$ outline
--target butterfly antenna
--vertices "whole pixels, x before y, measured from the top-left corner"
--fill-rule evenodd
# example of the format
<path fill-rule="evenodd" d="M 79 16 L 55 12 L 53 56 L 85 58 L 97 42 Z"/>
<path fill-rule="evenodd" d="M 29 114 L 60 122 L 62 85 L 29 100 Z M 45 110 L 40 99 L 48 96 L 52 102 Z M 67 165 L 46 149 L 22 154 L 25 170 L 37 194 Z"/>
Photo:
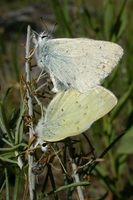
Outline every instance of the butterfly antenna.
<path fill-rule="evenodd" d="M 57 21 L 54 25 L 53 29 L 50 34 L 51 35 L 52 35 L 55 29 L 55 28 L 58 24 Z"/>
<path fill-rule="evenodd" d="M 46 30 L 47 33 L 49 33 L 48 26 L 47 28 L 46 24 L 43 19 L 41 15 L 40 17 L 40 21 L 41 21 L 43 25 Z"/>

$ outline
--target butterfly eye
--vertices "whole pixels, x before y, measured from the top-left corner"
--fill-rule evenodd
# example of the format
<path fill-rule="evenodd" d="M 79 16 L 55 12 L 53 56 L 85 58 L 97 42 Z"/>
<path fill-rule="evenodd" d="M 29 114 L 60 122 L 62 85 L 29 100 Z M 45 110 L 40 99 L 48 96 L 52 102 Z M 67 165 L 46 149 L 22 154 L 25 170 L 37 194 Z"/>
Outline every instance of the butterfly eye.
<path fill-rule="evenodd" d="M 47 145 L 47 143 L 43 143 L 42 146 L 42 147 L 46 147 Z"/>
<path fill-rule="evenodd" d="M 41 38 L 43 39 L 44 38 L 49 37 L 47 35 L 43 35 Z"/>

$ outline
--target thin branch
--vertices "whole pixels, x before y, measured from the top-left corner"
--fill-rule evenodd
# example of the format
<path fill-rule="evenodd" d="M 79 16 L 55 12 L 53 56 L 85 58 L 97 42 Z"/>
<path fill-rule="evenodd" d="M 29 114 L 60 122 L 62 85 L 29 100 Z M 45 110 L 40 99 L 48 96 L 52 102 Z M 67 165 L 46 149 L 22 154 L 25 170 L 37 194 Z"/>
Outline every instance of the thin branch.
<path fill-rule="evenodd" d="M 70 159 L 72 163 L 71 162 L 73 171 L 73 176 L 74 178 L 76 183 L 79 183 L 80 182 L 79 175 L 78 173 L 75 173 L 77 168 L 77 166 L 75 162 L 74 154 L 73 153 L 71 140 L 72 139 L 68 138 L 68 145 L 70 157 Z M 84 197 L 83 192 L 81 186 L 77 186 L 77 189 L 79 200 L 84 200 Z"/>
<path fill-rule="evenodd" d="M 35 183 L 35 176 L 32 172 L 33 158 L 34 160 L 33 155 L 29 155 L 28 157 L 29 165 L 29 186 L 30 200 L 36 200 L 36 196 Z M 26 78 L 26 82 L 30 83 L 31 82 L 30 71 L 29 53 L 30 51 L 30 40 L 31 32 L 31 28 L 29 25 L 27 28 L 27 33 L 26 50 L 26 60 L 25 64 Z M 30 87 L 29 89 L 27 88 L 28 107 L 29 109 L 29 115 L 32 119 L 33 115 L 33 108 L 32 99 L 30 95 Z M 29 141 L 32 136 L 33 138 L 33 129 L 30 127 L 33 127 L 33 122 L 30 122 L 29 131 L 30 135 L 29 133 Z M 33 146 L 34 145 L 30 146 L 33 147 Z"/>
<path fill-rule="evenodd" d="M 106 153 L 120 140 L 124 135 L 126 132 L 125 132 L 121 134 L 107 147 L 99 157 L 99 158 L 103 158 Z M 94 170 L 94 169 L 97 165 L 99 163 L 95 163 L 90 170 L 90 172 L 91 174 L 92 170 Z"/>

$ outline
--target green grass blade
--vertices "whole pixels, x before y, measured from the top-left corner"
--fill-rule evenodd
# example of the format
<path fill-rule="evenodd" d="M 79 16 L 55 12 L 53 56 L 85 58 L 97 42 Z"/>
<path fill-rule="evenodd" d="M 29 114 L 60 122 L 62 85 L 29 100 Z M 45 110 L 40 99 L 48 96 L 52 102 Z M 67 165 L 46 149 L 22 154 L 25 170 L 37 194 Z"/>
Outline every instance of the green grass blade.
<path fill-rule="evenodd" d="M 62 186 L 57 189 L 46 194 L 44 195 L 46 196 L 50 195 L 54 193 L 60 192 L 60 191 L 71 188 L 81 186 L 86 186 L 91 184 L 87 181 L 80 181 L 82 182 L 73 183 L 68 185 Z"/>
<path fill-rule="evenodd" d="M 17 200 L 18 197 L 19 185 L 20 180 L 20 176 L 18 175 L 15 175 L 15 180 L 14 193 L 13 200 Z M 20 171 L 19 168 L 18 170 L 17 168 L 17 172 L 19 175 Z"/>
<path fill-rule="evenodd" d="M 104 18 L 104 32 L 107 39 L 107 40 L 111 40 L 111 36 L 112 30 L 114 23 L 114 5 L 110 0 L 106 0 L 105 4 L 104 8 L 105 7 L 104 11 L 105 9 Z"/>
<path fill-rule="evenodd" d="M 121 110 L 127 102 L 130 97 L 131 97 L 133 90 L 133 85 L 131 82 L 131 86 L 130 84 L 128 91 L 120 98 L 116 107 L 112 110 L 111 115 L 111 121 L 110 119 L 111 123 L 110 121 L 111 124 L 113 120 L 116 119 L 116 118 L 119 114 L 121 111 Z"/>
<path fill-rule="evenodd" d="M 13 146 L 14 144 L 14 142 L 10 132 L 7 120 L 5 113 L 5 110 L 2 102 L 0 102 L 0 126 L 4 134 L 5 132 L 7 134 L 10 141 Z"/>
<path fill-rule="evenodd" d="M 61 5 L 60 0 L 52 0 L 51 4 L 52 3 L 53 10 L 55 14 L 57 22 L 61 21 L 64 27 L 65 27 L 66 35 L 68 37 L 73 37 L 73 35 L 70 28 L 69 22 L 67 20 L 67 16 L 66 18 L 65 13 L 62 7 L 62 3 Z M 62 30 L 62 26 L 59 22 L 60 30 Z M 63 34 L 63 31 L 62 32 Z"/>
<path fill-rule="evenodd" d="M 124 0 L 121 7 L 118 15 L 115 22 L 114 26 L 112 30 L 112 37 L 111 41 L 115 41 L 114 42 L 118 40 L 121 36 L 124 30 L 125 30 L 126 20 L 126 15 L 125 6 L 127 2 L 127 0 Z"/>
<path fill-rule="evenodd" d="M 21 143 L 22 141 L 23 134 L 23 130 L 24 122 L 22 117 L 25 109 L 25 106 L 23 102 L 22 101 L 20 108 L 20 113 L 18 118 L 16 127 L 15 132 L 15 144 Z"/>
<path fill-rule="evenodd" d="M 87 8 L 85 6 L 84 8 L 84 12 L 86 16 L 88 23 L 88 24 L 90 27 L 92 29 L 99 39 L 103 39 L 103 35 L 99 28 L 98 24 L 97 23 L 95 19 L 94 21 L 94 19 L 91 15 Z"/>
<path fill-rule="evenodd" d="M 7 168 L 5 168 L 5 172 L 6 182 L 6 200 L 10 200 L 10 196 L 9 185 L 9 177 Z"/>

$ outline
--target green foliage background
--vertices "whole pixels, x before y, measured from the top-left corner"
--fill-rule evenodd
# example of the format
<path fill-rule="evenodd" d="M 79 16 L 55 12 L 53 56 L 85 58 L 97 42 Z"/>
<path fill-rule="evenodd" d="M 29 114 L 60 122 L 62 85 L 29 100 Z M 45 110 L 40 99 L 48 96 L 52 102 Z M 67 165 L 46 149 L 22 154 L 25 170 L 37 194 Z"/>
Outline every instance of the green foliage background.
<path fill-rule="evenodd" d="M 106 161 L 101 163 L 92 171 L 93 175 L 98 179 L 100 186 L 108 193 L 105 196 L 101 197 L 98 191 L 99 190 L 92 185 L 88 186 L 93 197 L 89 199 L 106 199 L 111 200 L 111 197 L 109 197 L 108 192 L 112 194 L 112 200 L 129 200 L 133 199 L 132 189 L 133 187 L 132 161 L 133 147 L 133 77 L 133 44 L 132 40 L 133 28 L 133 1 L 125 0 L 105 0 L 95 1 L 75 0 L 71 1 L 51 0 L 49 6 L 51 7 L 58 25 L 57 29 L 54 33 L 54 37 L 84 37 L 115 42 L 121 45 L 124 50 L 124 55 L 120 63 L 109 77 L 104 81 L 103 85 L 114 93 L 118 98 L 118 104 L 109 114 L 94 124 L 88 132 L 92 143 L 95 149 L 98 158 L 105 149 L 109 150 L 105 158 Z M 20 98 L 19 75 L 25 70 L 20 68 L 22 62 L 19 58 L 18 46 L 19 44 L 21 35 L 23 31 L 24 25 L 20 28 L 15 39 L 11 39 L 11 43 L 7 46 L 3 33 L 0 34 L 0 49 L 1 53 L 0 58 L 0 72 L 2 76 L 1 83 L 0 121 L 1 128 L 0 143 L 0 170 L 1 174 L 0 181 L 0 186 L 1 200 L 5 197 L 3 192 L 6 187 L 6 200 L 10 199 L 11 192 L 10 187 L 10 177 L 14 174 L 14 194 L 12 191 L 12 199 L 16 200 L 20 194 L 20 188 L 25 188 L 21 186 L 20 180 L 25 178 L 24 176 L 19 168 L 15 157 L 18 152 L 22 152 L 27 148 L 27 144 L 23 138 L 24 124 L 22 117 L 24 110 L 24 106 Z M 58 193 L 55 189 L 54 176 L 49 165 L 40 196 L 38 199 L 43 199 L 46 194 L 45 188 L 47 184 L 47 180 L 49 175 L 54 192 L 54 198 L 59 200 Z M 32 5 L 33 1 L 22 1 L 14 2 L 3 1 L 2 4 L 4 9 L 8 11 L 11 9 L 17 9 L 28 5 Z M 84 139 L 82 139 L 79 147 L 80 151 L 84 152 Z M 65 176 L 65 184 L 67 189 L 70 188 L 71 184 Z M 84 176 L 82 180 L 84 181 L 88 172 L 86 167 L 83 172 Z M 113 143 L 118 136 L 122 136 L 115 144 Z M 69 199 L 71 199 L 72 193 L 69 189 Z M 58 188 L 58 190 L 62 190 L 62 188 Z M 110 147 L 108 146 L 114 144 Z"/>

